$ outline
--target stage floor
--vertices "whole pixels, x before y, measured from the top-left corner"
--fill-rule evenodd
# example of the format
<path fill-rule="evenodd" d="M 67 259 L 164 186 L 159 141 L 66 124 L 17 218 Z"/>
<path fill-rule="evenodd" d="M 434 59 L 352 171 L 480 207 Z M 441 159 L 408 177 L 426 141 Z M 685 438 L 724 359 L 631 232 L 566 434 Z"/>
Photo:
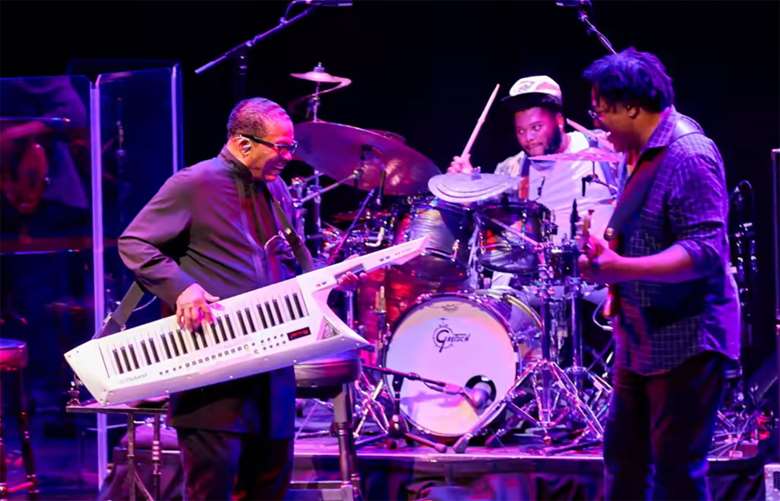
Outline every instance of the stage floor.
<path fill-rule="evenodd" d="M 390 499 L 471 500 L 602 499 L 601 478 L 602 460 L 598 447 L 582 452 L 572 451 L 548 456 L 514 446 L 491 448 L 471 445 L 463 455 L 450 452 L 441 454 L 429 448 L 403 446 L 391 450 L 381 444 L 363 446 L 358 451 L 358 465 L 365 499 L 385 500 Z M 39 415 L 33 417 L 33 441 L 42 499 L 87 500 L 98 498 L 95 451 L 94 418 L 85 416 Z M 759 456 L 738 460 L 710 459 L 710 481 L 713 498 L 719 500 L 764 499 L 763 480 L 763 457 Z M 296 441 L 294 480 L 338 479 L 338 449 L 335 437 L 326 436 L 314 438 L 300 438 Z M 163 485 L 164 499 L 176 499 L 180 494 L 180 469 L 176 450 L 164 453 Z M 6 435 L 10 459 L 9 478 L 12 484 L 24 479 L 18 455 L 18 442 L 13 419 L 9 419 Z M 306 423 L 306 431 L 326 428 L 328 413 L 320 413 Z M 148 451 L 138 450 L 141 475 L 148 479 L 149 468 Z M 309 493 L 294 490 L 288 497 L 292 500 L 322 499 Z M 111 431 L 116 442 L 125 432 L 121 425 Z M 116 447 L 110 457 L 121 460 L 124 451 Z M 73 425 L 71 433 L 52 434 L 52 428 L 64 433 L 67 424 Z M 12 493 L 11 499 L 23 499 L 25 492 Z"/>
<path fill-rule="evenodd" d="M 486 499 L 505 500 L 566 499 L 602 499 L 602 457 L 598 447 L 586 452 L 568 452 L 552 455 L 529 452 L 517 446 L 490 448 L 482 446 L 471 446 L 462 454 L 451 452 L 439 453 L 428 447 L 402 445 L 396 449 L 389 449 L 383 446 L 371 445 L 358 449 L 358 465 L 363 493 L 367 499 L 394 499 L 459 500 Z M 757 457 L 738 459 L 724 459 L 710 458 L 710 487 L 714 499 L 763 499 L 763 461 Z M 338 480 L 338 447 L 334 437 L 300 439 L 296 442 L 294 480 Z M 312 499 L 308 497 L 296 497 L 295 492 L 292 499 Z"/>

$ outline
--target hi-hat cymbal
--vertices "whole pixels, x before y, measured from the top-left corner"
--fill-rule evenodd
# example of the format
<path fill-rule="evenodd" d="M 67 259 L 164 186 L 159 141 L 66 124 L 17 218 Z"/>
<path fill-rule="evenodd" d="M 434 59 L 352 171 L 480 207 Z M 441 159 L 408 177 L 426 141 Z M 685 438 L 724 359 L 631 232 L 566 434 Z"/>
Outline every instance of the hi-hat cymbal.
<path fill-rule="evenodd" d="M 592 147 L 580 151 L 543 155 L 531 157 L 531 160 L 543 160 L 569 162 L 582 161 L 618 163 L 623 160 L 622 154 L 619 153 Z"/>
<path fill-rule="evenodd" d="M 356 171 L 360 172 L 359 177 L 353 185 L 365 191 L 378 187 L 384 170 L 385 174 L 384 193 L 393 196 L 407 196 L 426 192 L 428 179 L 442 172 L 431 160 L 391 135 L 346 125 L 322 121 L 312 121 L 295 124 L 295 136 L 300 146 L 294 155 L 296 159 L 304 161 L 333 179 L 340 180 L 348 177 Z"/>
<path fill-rule="evenodd" d="M 516 189 L 520 178 L 508 176 L 475 172 L 470 174 L 461 173 L 457 174 L 443 174 L 432 177 L 428 183 L 429 190 L 437 197 L 447 202 L 465 204 L 491 199 L 511 189 Z"/>
<path fill-rule="evenodd" d="M 348 78 L 335 76 L 328 73 L 326 71 L 315 68 L 314 70 L 303 73 L 291 73 L 290 76 L 300 79 L 320 83 L 339 83 L 348 85 L 352 81 Z"/>

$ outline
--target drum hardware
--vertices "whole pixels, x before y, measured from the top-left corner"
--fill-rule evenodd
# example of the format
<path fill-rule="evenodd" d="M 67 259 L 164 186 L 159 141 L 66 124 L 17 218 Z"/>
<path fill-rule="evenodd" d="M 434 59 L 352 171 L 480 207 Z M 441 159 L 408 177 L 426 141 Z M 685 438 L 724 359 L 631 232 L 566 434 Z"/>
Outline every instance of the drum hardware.
<path fill-rule="evenodd" d="M 377 384 L 368 379 L 366 372 L 362 372 L 360 378 L 354 384 L 356 400 L 356 410 L 355 415 L 357 418 L 353 433 L 354 439 L 359 439 L 368 422 L 369 416 L 379 428 L 381 434 L 388 434 L 390 423 L 386 414 L 386 408 L 379 398 L 385 394 L 384 379 L 380 379 Z"/>
<path fill-rule="evenodd" d="M 593 173 L 589 175 L 585 176 L 581 178 L 582 188 L 582 193 L 584 198 L 586 193 L 586 189 L 588 184 L 593 183 L 601 185 L 606 187 L 609 191 L 611 196 L 616 196 L 618 192 L 618 188 L 602 180 L 595 171 L 595 167 L 596 163 L 594 161 L 593 166 Z"/>
<path fill-rule="evenodd" d="M 530 363 L 522 372 L 512 387 L 502 399 L 506 408 L 522 421 L 529 422 L 543 432 L 543 441 L 547 446 L 553 442 L 549 431 L 559 423 L 563 416 L 554 414 L 562 399 L 569 404 L 568 410 L 580 416 L 587 427 L 576 441 L 580 441 L 590 434 L 598 441 L 603 438 L 603 428 L 596 414 L 580 396 L 578 388 L 565 372 L 551 357 L 551 298 L 548 292 L 548 287 L 538 287 L 538 293 L 541 303 L 543 330 L 541 338 L 541 358 Z M 470 440 L 481 432 L 488 418 L 494 417 L 485 412 L 480 420 L 453 445 L 453 450 L 457 453 L 464 453 Z M 505 427 L 489 437 L 488 442 L 496 443 L 511 428 Z M 540 267 L 540 276 L 551 275 L 543 263 Z M 532 399 L 521 406 L 514 402 L 524 397 L 526 401 L 530 395 Z M 530 382 L 530 392 L 524 387 Z"/>
<path fill-rule="evenodd" d="M 579 250 L 573 242 L 564 242 L 560 245 L 539 245 L 536 250 L 539 254 L 537 278 L 534 282 L 534 292 L 540 301 L 543 323 L 541 342 L 542 357 L 525 368 L 504 398 L 504 404 L 514 415 L 509 418 L 504 426 L 488 437 L 486 444 L 495 446 L 504 435 L 521 422 L 525 421 L 541 429 L 545 444 L 549 446 L 553 442 L 549 431 L 561 421 L 564 415 L 555 416 L 555 412 L 562 400 L 569 404 L 568 411 L 573 412 L 581 418 L 586 427 L 575 440 L 575 444 L 581 444 L 589 436 L 597 442 L 603 438 L 603 427 L 599 419 L 606 414 L 611 387 L 602 377 L 594 374 L 583 366 L 583 346 L 579 303 L 582 297 L 582 282 L 578 275 L 576 260 Z M 553 298 L 554 286 L 564 286 L 562 301 L 569 301 L 569 316 L 568 321 L 572 339 L 572 366 L 564 371 L 552 357 L 552 344 L 554 324 L 552 306 L 560 301 Z M 453 451 L 464 453 L 470 439 L 481 431 L 490 416 L 486 412 L 477 423 L 454 444 Z M 583 224 L 584 239 L 587 239 L 590 223 L 590 213 Z M 573 229 L 579 219 L 574 201 L 571 224 Z M 585 383 L 589 383 L 594 390 L 588 395 L 584 392 Z M 515 403 L 525 400 L 524 404 Z"/>
<path fill-rule="evenodd" d="M 419 381 L 438 391 L 446 392 L 465 393 L 465 388 L 438 381 L 424 378 L 414 373 L 408 373 L 379 367 L 364 365 L 363 368 L 386 375 L 392 375 L 392 414 L 389 420 L 389 426 L 385 432 L 376 436 L 370 437 L 355 442 L 356 448 L 373 443 L 386 438 L 394 440 L 403 439 L 433 448 L 440 453 L 447 452 L 447 446 L 430 440 L 410 432 L 405 418 L 401 414 L 401 392 L 404 380 Z"/>
<path fill-rule="evenodd" d="M 315 91 L 311 94 L 300 97 L 292 101 L 288 107 L 292 110 L 302 102 L 307 102 L 307 119 L 317 121 L 321 95 L 343 88 L 351 84 L 351 80 L 348 78 L 331 75 L 325 71 L 324 67 L 320 61 L 311 71 L 303 73 L 290 73 L 292 77 L 312 82 L 315 84 Z M 321 90 L 321 84 L 338 84 L 325 90 Z"/>
<path fill-rule="evenodd" d="M 350 224 L 337 243 L 327 261 L 328 265 L 333 264 L 338 257 L 344 244 L 351 235 L 357 224 L 362 218 L 367 209 L 369 204 L 374 196 L 376 189 L 372 189 L 362 201 L 355 218 Z"/>
<path fill-rule="evenodd" d="M 322 196 L 323 195 L 342 185 L 352 182 L 357 184 L 362 175 L 361 169 L 357 169 L 349 175 L 321 189 L 318 184 L 314 188 L 310 188 L 308 194 L 304 197 L 297 201 L 298 204 L 302 204 Z"/>
<path fill-rule="evenodd" d="M 384 396 L 385 382 L 381 377 L 378 381 L 372 381 L 364 371 L 355 384 L 357 396 L 357 406 L 355 414 L 358 418 L 353 432 L 355 439 L 359 437 L 370 416 L 383 433 L 387 434 L 390 424 L 386 415 L 386 407 L 379 399 Z M 386 305 L 385 291 L 384 286 L 380 286 L 375 298 L 374 311 L 376 318 L 378 332 L 376 350 L 381 352 L 387 342 Z"/>
<path fill-rule="evenodd" d="M 602 377 L 594 373 L 588 368 L 583 365 L 583 342 L 581 313 L 582 283 L 580 277 L 570 277 L 566 286 L 572 288 L 567 295 L 570 303 L 570 322 L 572 337 L 572 365 L 565 370 L 570 373 L 579 395 L 583 394 L 586 381 L 594 389 L 588 400 L 589 405 L 598 421 L 602 421 L 608 409 L 608 402 L 612 389 L 610 384 Z"/>

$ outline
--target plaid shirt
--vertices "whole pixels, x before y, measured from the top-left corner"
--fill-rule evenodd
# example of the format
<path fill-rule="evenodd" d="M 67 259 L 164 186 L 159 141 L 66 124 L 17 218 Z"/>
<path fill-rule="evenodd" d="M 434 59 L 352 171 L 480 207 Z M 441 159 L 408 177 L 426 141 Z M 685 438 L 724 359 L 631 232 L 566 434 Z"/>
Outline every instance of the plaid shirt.
<path fill-rule="evenodd" d="M 729 248 L 727 232 L 728 199 L 722 158 L 714 142 L 701 133 L 690 134 L 673 142 L 673 132 L 677 120 L 687 121 L 696 131 L 703 131 L 696 122 L 671 108 L 663 113 L 661 121 L 640 153 L 638 165 L 662 148 L 666 148 L 642 207 L 620 239 L 619 253 L 630 258 L 655 254 L 675 244 L 682 246 L 690 255 L 696 270 L 704 274 L 702 278 L 674 284 L 657 283 L 648 281 L 628 281 L 617 286 L 620 303 L 620 314 L 614 323 L 616 344 L 615 365 L 643 375 L 662 373 L 675 367 L 694 355 L 706 351 L 720 352 L 733 359 L 738 359 L 740 335 L 739 311 L 735 282 L 729 271 Z"/>

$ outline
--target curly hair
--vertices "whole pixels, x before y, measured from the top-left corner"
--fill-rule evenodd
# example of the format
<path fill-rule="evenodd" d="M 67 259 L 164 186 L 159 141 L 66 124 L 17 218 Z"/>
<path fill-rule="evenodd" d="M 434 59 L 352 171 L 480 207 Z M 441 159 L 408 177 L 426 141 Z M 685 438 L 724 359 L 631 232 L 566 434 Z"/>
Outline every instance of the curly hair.
<path fill-rule="evenodd" d="M 267 133 L 267 124 L 273 121 L 286 120 L 289 122 L 290 118 L 286 111 L 278 104 L 268 99 L 256 97 L 243 100 L 237 103 L 231 111 L 227 123 L 227 130 L 228 138 L 234 135 L 243 133 L 250 134 L 262 137 Z"/>
<path fill-rule="evenodd" d="M 638 106 L 650 111 L 659 112 L 674 104 L 674 92 L 671 78 L 667 73 L 663 64 L 657 56 L 648 52 L 641 52 L 632 47 L 617 54 L 608 55 L 593 62 L 583 73 L 584 78 L 590 82 L 595 91 L 597 97 L 601 97 L 610 105 L 620 103 Z"/>

